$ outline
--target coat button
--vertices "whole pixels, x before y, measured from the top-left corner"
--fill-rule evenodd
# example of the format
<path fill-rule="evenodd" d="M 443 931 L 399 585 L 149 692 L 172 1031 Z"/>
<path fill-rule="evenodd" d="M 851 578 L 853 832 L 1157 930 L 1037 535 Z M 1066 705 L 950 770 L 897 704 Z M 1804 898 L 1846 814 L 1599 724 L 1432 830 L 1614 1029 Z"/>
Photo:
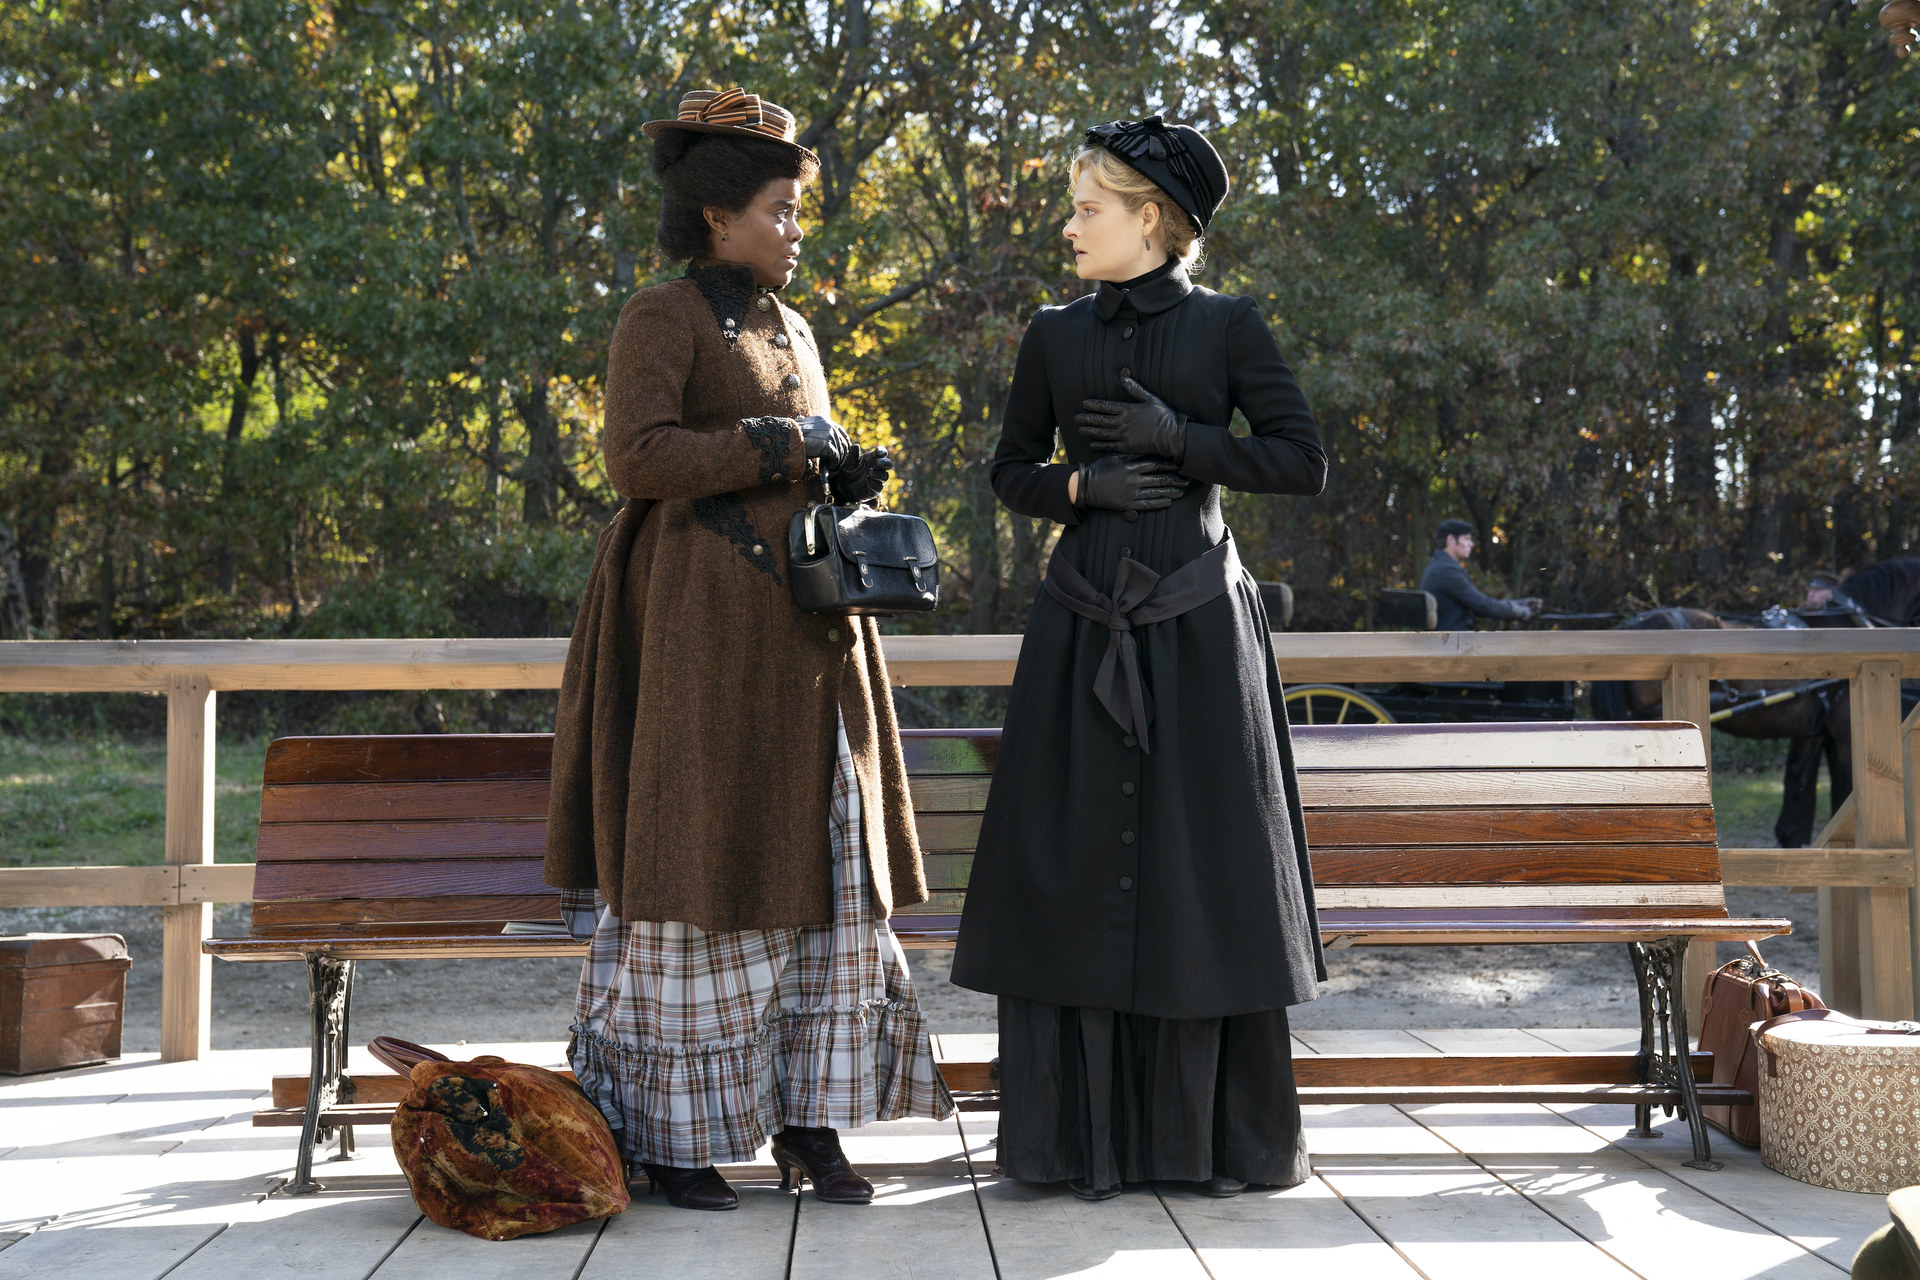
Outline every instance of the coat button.
<path fill-rule="evenodd" d="M 1137 747 L 1138 743 L 1137 736 L 1129 734 L 1123 738 L 1124 745 L 1129 748 Z"/>
<path fill-rule="evenodd" d="M 752 548 L 752 553 L 757 556 L 764 554 L 765 549 L 763 544 L 755 543 Z"/>
<path fill-rule="evenodd" d="M 1138 520 L 1138 512 L 1130 509 L 1124 512 L 1124 519 L 1129 522 L 1134 522 Z"/>
<path fill-rule="evenodd" d="M 784 478 L 784 473 L 776 472 L 771 475 L 770 480 L 771 483 L 776 483 L 781 482 Z"/>
<path fill-rule="evenodd" d="M 788 373 L 782 380 L 783 387 L 790 389 L 797 389 L 801 384 L 801 377 L 796 373 Z"/>
<path fill-rule="evenodd" d="M 840 630 L 836 627 L 827 629 L 826 638 L 830 641 L 838 641 L 840 637 Z"/>
<path fill-rule="evenodd" d="M 1136 788 L 1134 783 L 1130 781 L 1122 782 L 1121 789 L 1123 795 L 1132 796 L 1135 792 Z"/>
<path fill-rule="evenodd" d="M 1132 845 L 1135 840 L 1135 834 L 1130 830 L 1126 830 L 1121 833 L 1121 842 L 1125 845 Z"/>
<path fill-rule="evenodd" d="M 1133 886 L 1133 879 L 1128 876 L 1122 876 L 1119 880 L 1119 886 L 1122 891 L 1130 891 Z"/>
<path fill-rule="evenodd" d="M 1135 330 L 1132 326 L 1128 326 L 1123 330 L 1122 337 L 1125 339 L 1130 339 L 1134 336 Z"/>
<path fill-rule="evenodd" d="M 790 339 L 784 334 L 775 334 L 772 340 L 773 345 L 777 348 L 785 349 L 790 346 Z"/>
<path fill-rule="evenodd" d="M 773 304 L 771 298 L 765 294 L 761 294 L 756 299 L 755 305 L 759 310 L 764 312 L 770 310 Z"/>

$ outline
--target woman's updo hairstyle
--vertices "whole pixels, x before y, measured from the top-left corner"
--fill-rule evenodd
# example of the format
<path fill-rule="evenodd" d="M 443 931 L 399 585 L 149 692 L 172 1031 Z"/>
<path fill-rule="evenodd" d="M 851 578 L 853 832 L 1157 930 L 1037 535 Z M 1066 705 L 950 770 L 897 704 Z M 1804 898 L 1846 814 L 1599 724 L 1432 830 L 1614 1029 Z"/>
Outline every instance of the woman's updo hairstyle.
<path fill-rule="evenodd" d="M 737 213 L 744 211 L 768 183 L 780 179 L 796 179 L 806 186 L 818 175 L 818 162 L 799 148 L 768 139 L 670 129 L 662 131 L 655 141 L 651 169 L 664 188 L 657 243 L 668 256 L 683 261 L 710 253 L 709 227 L 703 211 L 710 206 Z"/>
<path fill-rule="evenodd" d="M 1190 272 L 1199 265 L 1204 249 L 1204 241 L 1190 217 L 1159 186 L 1107 149 L 1089 145 L 1081 148 L 1072 162 L 1070 184 L 1077 184 L 1083 172 L 1091 171 L 1097 182 L 1120 197 L 1128 211 L 1136 214 L 1150 202 L 1158 208 L 1166 246 L 1171 256 Z"/>

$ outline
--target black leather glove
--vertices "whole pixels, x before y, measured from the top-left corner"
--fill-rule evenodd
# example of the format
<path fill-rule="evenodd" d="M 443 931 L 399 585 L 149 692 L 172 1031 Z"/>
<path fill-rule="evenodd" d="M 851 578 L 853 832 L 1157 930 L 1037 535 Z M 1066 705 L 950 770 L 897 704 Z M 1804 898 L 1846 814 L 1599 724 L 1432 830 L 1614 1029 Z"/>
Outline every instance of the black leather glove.
<path fill-rule="evenodd" d="M 1186 444 L 1186 419 L 1129 377 L 1123 378 L 1123 387 L 1136 399 L 1132 403 L 1093 399 L 1083 400 L 1083 412 L 1075 417 L 1082 435 L 1095 450 L 1137 456 L 1158 456 L 1183 461 Z"/>
<path fill-rule="evenodd" d="M 831 475 L 845 465 L 858 451 L 845 429 L 823 416 L 812 415 L 795 420 L 803 435 L 806 458 L 821 460 L 823 474 Z"/>
<path fill-rule="evenodd" d="M 888 450 L 883 447 L 869 450 L 861 450 L 839 470 L 832 473 L 828 479 L 835 502 L 844 505 L 855 505 L 872 500 L 882 492 L 891 474 L 893 464 Z"/>
<path fill-rule="evenodd" d="M 1075 506 L 1124 511 L 1156 510 L 1169 506 L 1182 495 L 1189 482 L 1186 477 L 1179 475 L 1175 464 L 1162 460 L 1111 455 L 1079 466 Z"/>

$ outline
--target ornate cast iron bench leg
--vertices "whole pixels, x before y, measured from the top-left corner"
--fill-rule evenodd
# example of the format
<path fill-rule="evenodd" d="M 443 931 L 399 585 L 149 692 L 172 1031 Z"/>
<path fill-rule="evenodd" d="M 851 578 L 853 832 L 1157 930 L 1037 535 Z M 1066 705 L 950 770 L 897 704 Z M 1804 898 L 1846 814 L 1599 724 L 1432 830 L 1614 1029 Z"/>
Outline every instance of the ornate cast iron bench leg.
<path fill-rule="evenodd" d="M 315 1146 L 332 1137 L 331 1127 L 321 1125 L 320 1116 L 342 1100 L 347 1050 L 347 1026 L 354 962 L 312 952 L 306 956 L 311 1024 L 311 1065 L 306 1107 L 294 1178 L 281 1189 L 291 1196 L 309 1194 L 323 1189 L 311 1176 Z M 351 1126 L 341 1126 L 339 1159 L 354 1158 Z"/>
<path fill-rule="evenodd" d="M 1635 1066 L 1641 1082 L 1666 1085 L 1680 1094 L 1678 1111 L 1689 1127 L 1693 1153 L 1685 1166 L 1709 1171 L 1722 1169 L 1722 1164 L 1712 1159 L 1706 1125 L 1701 1110 L 1690 1058 L 1691 1047 L 1683 997 L 1675 988 L 1684 978 L 1684 956 L 1691 938 L 1678 935 L 1653 942 L 1628 944 L 1636 975 L 1641 1011 L 1641 1045 Z M 1628 1136 L 1648 1139 L 1659 1135 L 1651 1126 L 1652 1104 L 1636 1104 L 1635 1125 Z M 1677 1109 L 1668 1105 L 1669 1115 Z"/>

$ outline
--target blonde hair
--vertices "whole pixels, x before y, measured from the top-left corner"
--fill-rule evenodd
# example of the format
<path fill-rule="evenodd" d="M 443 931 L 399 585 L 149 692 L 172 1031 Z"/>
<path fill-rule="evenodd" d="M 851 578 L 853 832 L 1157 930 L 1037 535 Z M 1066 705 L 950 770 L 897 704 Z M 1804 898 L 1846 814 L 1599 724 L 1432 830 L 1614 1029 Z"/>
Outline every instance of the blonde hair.
<path fill-rule="evenodd" d="M 1119 196 L 1128 211 L 1137 214 L 1150 202 L 1158 208 L 1167 248 L 1171 256 L 1190 270 L 1197 266 L 1204 251 L 1204 239 L 1189 216 L 1157 185 L 1134 168 L 1104 148 L 1089 145 L 1081 148 L 1072 162 L 1069 184 L 1077 184 L 1082 174 L 1090 170 L 1099 184 Z"/>

